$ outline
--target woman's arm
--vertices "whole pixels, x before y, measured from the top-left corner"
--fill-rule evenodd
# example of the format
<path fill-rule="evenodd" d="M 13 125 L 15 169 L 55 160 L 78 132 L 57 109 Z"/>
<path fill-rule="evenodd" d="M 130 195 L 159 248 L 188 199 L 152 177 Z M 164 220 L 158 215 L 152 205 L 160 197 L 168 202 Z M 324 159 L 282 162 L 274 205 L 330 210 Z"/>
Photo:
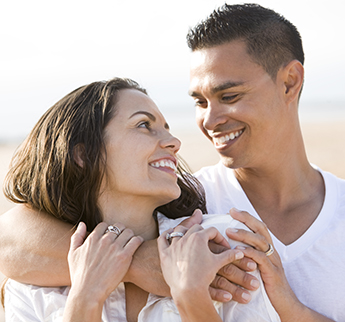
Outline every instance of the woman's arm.
<path fill-rule="evenodd" d="M 164 277 L 170 288 L 172 296 L 179 311 L 182 321 L 222 321 L 213 304 L 209 291 L 209 287 L 219 269 L 230 262 L 243 258 L 243 251 L 229 249 L 219 254 L 212 253 L 209 248 L 209 240 L 224 246 L 229 246 L 224 237 L 214 228 L 210 228 L 203 230 L 200 225 L 195 225 L 187 231 L 181 227 L 175 228 L 175 232 L 183 232 L 186 234 L 182 237 L 173 237 L 170 245 L 166 237 L 168 233 L 172 233 L 172 229 L 163 233 L 158 240 L 158 246 L 162 270 Z"/>

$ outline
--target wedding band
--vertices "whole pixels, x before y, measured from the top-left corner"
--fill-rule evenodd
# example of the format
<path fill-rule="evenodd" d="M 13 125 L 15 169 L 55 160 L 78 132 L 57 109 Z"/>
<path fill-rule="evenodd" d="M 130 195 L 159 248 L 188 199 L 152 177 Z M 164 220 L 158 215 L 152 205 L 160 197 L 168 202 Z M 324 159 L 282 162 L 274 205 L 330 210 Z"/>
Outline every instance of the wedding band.
<path fill-rule="evenodd" d="M 105 232 L 106 233 L 110 232 L 116 234 L 117 238 L 121 233 L 121 231 L 117 226 L 111 225 L 109 226 L 108 226 Z"/>
<path fill-rule="evenodd" d="M 267 251 L 265 252 L 266 256 L 269 256 L 273 254 L 274 253 L 274 249 L 272 245 L 269 243 L 269 247 Z"/>
<path fill-rule="evenodd" d="M 171 241 L 171 239 L 175 237 L 183 237 L 184 235 L 184 233 L 180 232 L 172 232 L 171 234 L 167 233 L 166 238 L 170 243 Z"/>

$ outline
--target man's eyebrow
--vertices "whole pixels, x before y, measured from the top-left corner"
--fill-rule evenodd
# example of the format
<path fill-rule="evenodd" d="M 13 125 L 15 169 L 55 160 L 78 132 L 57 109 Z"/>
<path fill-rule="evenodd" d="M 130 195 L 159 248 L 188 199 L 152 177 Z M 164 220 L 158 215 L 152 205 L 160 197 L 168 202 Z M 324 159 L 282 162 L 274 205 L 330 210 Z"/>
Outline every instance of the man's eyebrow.
<path fill-rule="evenodd" d="M 129 117 L 131 118 L 137 115 L 142 114 L 146 115 L 148 118 L 154 122 L 156 121 L 156 117 L 152 114 L 150 112 L 144 111 L 138 111 L 134 113 Z M 170 128 L 168 124 L 166 123 L 165 122 L 164 127 L 165 129 L 169 130 Z"/>
<path fill-rule="evenodd" d="M 216 86 L 211 89 L 211 93 L 214 94 L 221 91 L 235 87 L 240 86 L 244 84 L 244 82 L 237 82 L 229 81 L 222 84 Z M 188 94 L 193 97 L 201 96 L 200 95 L 200 94 L 194 91 L 189 91 Z"/>

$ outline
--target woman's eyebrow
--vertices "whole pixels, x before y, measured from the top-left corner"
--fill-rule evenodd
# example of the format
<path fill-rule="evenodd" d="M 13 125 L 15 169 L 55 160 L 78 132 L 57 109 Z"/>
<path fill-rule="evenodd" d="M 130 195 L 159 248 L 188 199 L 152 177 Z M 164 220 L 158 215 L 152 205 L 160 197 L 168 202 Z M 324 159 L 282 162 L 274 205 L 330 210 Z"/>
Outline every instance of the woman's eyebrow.
<path fill-rule="evenodd" d="M 147 116 L 147 117 L 153 121 L 156 121 L 156 117 L 152 114 L 146 111 L 138 111 L 134 113 L 129 117 L 131 118 L 139 114 L 143 114 Z"/>
<path fill-rule="evenodd" d="M 152 114 L 146 111 L 138 111 L 134 113 L 129 117 L 131 118 L 137 115 L 142 114 L 146 115 L 146 116 L 154 122 L 156 121 L 156 117 Z M 165 129 L 169 130 L 170 128 L 167 122 L 166 124 L 165 122 L 164 127 Z"/>

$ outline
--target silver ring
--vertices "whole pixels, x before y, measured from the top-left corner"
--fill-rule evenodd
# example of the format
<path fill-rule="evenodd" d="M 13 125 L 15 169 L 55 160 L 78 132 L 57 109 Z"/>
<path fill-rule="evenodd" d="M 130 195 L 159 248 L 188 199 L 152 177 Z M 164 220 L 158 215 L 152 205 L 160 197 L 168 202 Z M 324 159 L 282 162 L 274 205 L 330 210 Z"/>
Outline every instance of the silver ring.
<path fill-rule="evenodd" d="M 171 239 L 175 237 L 183 237 L 184 235 L 184 233 L 180 232 L 172 232 L 171 234 L 167 233 L 166 238 L 170 243 L 171 241 Z"/>
<path fill-rule="evenodd" d="M 121 233 L 121 231 L 117 226 L 111 225 L 109 226 L 108 226 L 105 232 L 106 233 L 110 232 L 116 234 L 117 238 Z"/>
<path fill-rule="evenodd" d="M 269 247 L 267 251 L 265 252 L 266 256 L 269 256 L 273 254 L 274 253 L 274 249 L 272 245 L 269 243 Z"/>

